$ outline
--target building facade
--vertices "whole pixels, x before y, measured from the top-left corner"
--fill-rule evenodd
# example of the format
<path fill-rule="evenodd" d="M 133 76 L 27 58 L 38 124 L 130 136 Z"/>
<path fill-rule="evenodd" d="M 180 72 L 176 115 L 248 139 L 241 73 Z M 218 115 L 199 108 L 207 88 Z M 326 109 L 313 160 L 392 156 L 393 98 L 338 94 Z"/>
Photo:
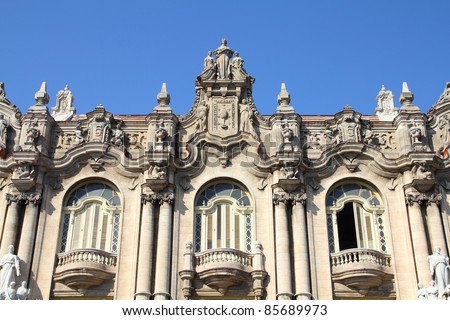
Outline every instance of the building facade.
<path fill-rule="evenodd" d="M 170 97 L 164 83 L 153 111 L 145 115 L 115 115 L 101 105 L 85 115 L 76 114 L 71 90 L 67 87 L 58 93 L 55 107 L 48 109 L 49 97 L 44 82 L 35 95 L 36 103 L 24 114 L 7 99 L 4 84 L 0 88 L 0 166 L 1 296 L 12 299 L 20 283 L 29 288 L 28 299 L 116 299 L 120 300 L 209 299 L 416 299 L 422 290 L 429 299 L 435 290 L 440 298 L 445 298 L 447 253 L 450 243 L 449 206 L 450 192 L 450 84 L 446 85 L 443 94 L 425 115 L 413 102 L 414 97 L 404 82 L 399 107 L 395 107 L 392 92 L 383 87 L 379 93 L 374 115 L 362 115 L 349 106 L 332 116 L 300 116 L 290 104 L 290 96 L 283 83 L 278 98 L 278 105 L 272 115 L 260 115 L 252 97 L 254 80 L 243 67 L 243 59 L 223 41 L 217 49 L 208 53 L 203 69 L 195 81 L 195 100 L 187 115 L 176 115 L 170 105 Z"/>

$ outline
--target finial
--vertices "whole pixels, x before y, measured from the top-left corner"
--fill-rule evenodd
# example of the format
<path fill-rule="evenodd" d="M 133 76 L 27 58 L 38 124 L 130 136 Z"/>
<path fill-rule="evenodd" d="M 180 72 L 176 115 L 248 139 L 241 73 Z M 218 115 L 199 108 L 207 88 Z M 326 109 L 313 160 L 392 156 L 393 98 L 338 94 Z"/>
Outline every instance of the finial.
<path fill-rule="evenodd" d="M 403 82 L 402 87 L 402 92 L 400 96 L 399 100 L 402 105 L 411 105 L 414 99 L 414 94 L 409 90 L 408 85 L 406 82 Z"/>
<path fill-rule="evenodd" d="M 35 94 L 35 99 L 37 103 L 38 106 L 44 106 L 48 104 L 49 100 L 49 96 L 46 89 L 46 81 L 42 82 L 40 89 Z"/>
<path fill-rule="evenodd" d="M 158 93 L 157 98 L 159 105 L 164 106 L 169 105 L 170 101 L 170 95 L 167 91 L 166 87 L 166 83 L 163 83 L 162 86 L 161 91 Z"/>
<path fill-rule="evenodd" d="M 289 92 L 287 92 L 285 83 L 282 83 L 281 86 L 281 90 L 279 94 L 278 95 L 278 104 L 281 106 L 288 106 L 290 102 L 290 96 Z"/>

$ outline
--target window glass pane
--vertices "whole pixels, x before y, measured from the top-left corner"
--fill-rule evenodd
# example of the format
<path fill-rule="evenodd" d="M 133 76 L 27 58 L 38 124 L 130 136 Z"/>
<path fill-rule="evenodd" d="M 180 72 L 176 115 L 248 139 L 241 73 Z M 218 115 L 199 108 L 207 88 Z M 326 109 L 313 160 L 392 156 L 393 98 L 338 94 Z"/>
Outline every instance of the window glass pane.
<path fill-rule="evenodd" d="M 225 183 L 219 183 L 215 185 L 216 196 L 230 196 L 233 189 L 233 187 L 231 184 Z"/>
<path fill-rule="evenodd" d="M 349 195 L 353 195 L 355 196 L 359 195 L 360 186 L 356 184 L 347 184 L 343 186 L 343 189 L 347 196 Z"/>

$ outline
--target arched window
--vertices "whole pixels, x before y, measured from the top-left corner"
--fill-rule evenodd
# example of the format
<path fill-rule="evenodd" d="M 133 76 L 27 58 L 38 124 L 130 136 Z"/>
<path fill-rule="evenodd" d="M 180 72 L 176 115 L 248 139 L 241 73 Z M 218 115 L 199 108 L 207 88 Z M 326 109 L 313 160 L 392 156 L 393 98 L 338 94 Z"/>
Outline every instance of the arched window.
<path fill-rule="evenodd" d="M 350 183 L 340 185 L 331 190 L 326 198 L 329 245 L 331 253 L 354 248 L 360 248 L 371 249 L 386 253 L 387 251 L 384 222 L 384 208 L 378 194 L 371 188 L 365 185 L 358 183 Z"/>
<path fill-rule="evenodd" d="M 247 252 L 251 252 L 252 248 L 252 231 L 253 207 L 248 190 L 235 183 L 226 182 L 222 182 L 205 187 L 198 195 L 195 202 L 195 252 L 201 252 L 209 249 L 222 248 L 229 248 L 238 249 Z"/>
<path fill-rule="evenodd" d="M 66 198 L 62 212 L 64 216 L 64 221 L 62 231 L 60 252 L 83 248 L 98 249 L 113 253 L 117 253 L 118 248 L 120 217 L 122 211 L 120 198 L 116 189 L 107 184 L 95 182 L 86 184 L 81 186 L 76 189 Z"/>

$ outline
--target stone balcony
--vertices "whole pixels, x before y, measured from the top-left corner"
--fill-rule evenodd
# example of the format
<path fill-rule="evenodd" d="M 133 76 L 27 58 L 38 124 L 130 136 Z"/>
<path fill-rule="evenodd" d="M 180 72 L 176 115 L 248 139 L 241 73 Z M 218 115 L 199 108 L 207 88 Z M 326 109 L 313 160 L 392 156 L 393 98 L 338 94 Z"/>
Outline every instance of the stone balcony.
<path fill-rule="evenodd" d="M 117 268 L 117 255 L 100 250 L 94 249 L 77 249 L 63 253 L 57 254 L 57 264 L 54 276 L 55 281 L 66 285 L 82 293 L 83 293 L 90 287 L 99 285 L 106 281 L 113 279 L 115 276 Z"/>
<path fill-rule="evenodd" d="M 207 285 L 218 290 L 219 292 L 226 291 L 229 287 L 238 285 L 244 281 L 250 274 L 253 270 L 253 255 L 234 249 L 213 249 L 195 255 L 194 260 L 195 270 L 201 280 Z"/>
<path fill-rule="evenodd" d="M 230 287 L 238 286 L 245 282 L 251 281 L 253 283 L 252 288 L 256 299 L 262 299 L 265 290 L 263 282 L 267 274 L 264 268 L 264 260 L 260 244 L 256 244 L 254 253 L 248 253 L 235 249 L 226 248 L 212 249 L 198 253 L 193 253 L 190 245 L 187 246 L 188 250 L 185 254 L 185 268 L 179 272 L 183 282 L 183 289 L 185 297 L 188 298 L 193 294 L 192 280 L 196 278 L 209 287 L 215 289 L 224 296 Z"/>
<path fill-rule="evenodd" d="M 393 270 L 391 264 L 391 256 L 375 250 L 367 249 L 349 249 L 340 252 L 331 254 L 331 268 L 332 278 L 334 282 L 340 283 L 348 287 L 363 291 L 378 287 L 386 281 L 390 281 L 393 277 Z"/>

